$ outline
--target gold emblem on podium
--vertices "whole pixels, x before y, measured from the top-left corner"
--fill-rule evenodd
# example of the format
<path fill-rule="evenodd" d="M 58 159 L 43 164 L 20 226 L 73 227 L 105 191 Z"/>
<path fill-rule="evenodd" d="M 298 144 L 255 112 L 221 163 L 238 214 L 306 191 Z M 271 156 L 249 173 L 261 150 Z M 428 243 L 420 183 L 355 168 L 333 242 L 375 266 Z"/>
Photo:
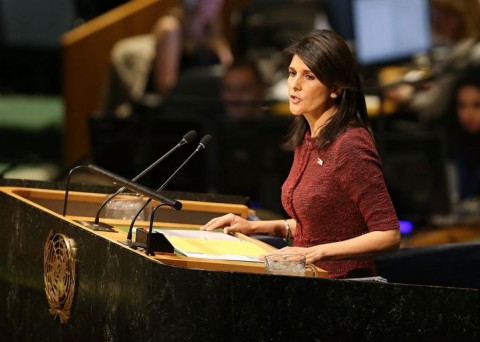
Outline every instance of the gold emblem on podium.
<path fill-rule="evenodd" d="M 55 234 L 52 229 L 45 244 L 44 251 L 44 274 L 45 290 L 50 309 L 50 313 L 56 317 L 58 316 L 61 323 L 66 323 L 70 317 L 75 288 L 75 253 L 76 251 L 74 241 L 61 234 Z"/>

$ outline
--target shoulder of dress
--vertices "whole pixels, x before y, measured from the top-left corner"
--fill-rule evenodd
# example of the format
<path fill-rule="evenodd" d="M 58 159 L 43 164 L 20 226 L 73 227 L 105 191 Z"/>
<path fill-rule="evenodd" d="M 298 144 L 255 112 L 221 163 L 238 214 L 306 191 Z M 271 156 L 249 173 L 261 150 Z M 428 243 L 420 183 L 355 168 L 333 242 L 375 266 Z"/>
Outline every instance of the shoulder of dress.
<path fill-rule="evenodd" d="M 357 144 L 366 144 L 370 145 L 373 144 L 373 138 L 370 134 L 365 128 L 361 127 L 357 127 L 348 129 L 344 132 L 338 135 L 333 144 L 340 148 L 351 148 Z"/>
<path fill-rule="evenodd" d="M 365 128 L 351 128 L 340 135 L 333 144 L 329 152 L 335 162 L 343 164 L 347 161 L 350 161 L 356 163 L 361 163 L 367 160 L 381 160 L 375 143 L 373 138 Z"/>

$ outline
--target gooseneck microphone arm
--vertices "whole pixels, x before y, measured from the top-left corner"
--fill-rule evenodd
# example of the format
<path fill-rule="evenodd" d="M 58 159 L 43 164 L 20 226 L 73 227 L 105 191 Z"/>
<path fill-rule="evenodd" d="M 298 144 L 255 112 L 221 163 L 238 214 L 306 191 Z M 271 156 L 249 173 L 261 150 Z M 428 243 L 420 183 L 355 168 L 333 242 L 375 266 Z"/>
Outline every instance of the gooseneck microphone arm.
<path fill-rule="evenodd" d="M 82 166 L 77 166 L 71 169 L 67 177 L 65 193 L 63 209 L 62 215 L 66 217 L 67 205 L 69 192 L 71 176 L 76 172 L 80 170 L 83 170 L 88 171 L 88 166 L 86 166 L 80 165 Z"/>
<path fill-rule="evenodd" d="M 194 140 L 197 135 L 196 131 L 192 130 L 185 134 L 179 143 L 178 143 L 166 153 L 149 166 L 138 175 L 131 180 L 134 182 L 141 178 L 158 164 L 170 155 L 180 147 Z M 94 226 L 99 224 L 100 214 L 103 209 L 106 205 L 110 201 L 119 194 L 125 190 L 125 187 L 122 187 L 115 192 L 107 197 L 102 203 L 97 211 L 94 222 Z"/>
<path fill-rule="evenodd" d="M 196 131 L 191 130 L 182 137 L 181 141 L 161 157 L 144 170 L 134 178 L 131 180 L 134 182 L 141 178 L 158 164 L 180 147 L 194 140 L 197 135 Z M 90 171 L 89 166 L 80 165 L 82 166 L 77 166 L 71 169 L 67 177 L 65 195 L 62 215 L 66 217 L 67 206 L 70 186 L 71 176 L 76 172 L 81 170 Z M 95 219 L 95 224 L 98 224 L 99 218 L 100 213 L 103 208 L 112 198 L 116 196 L 120 193 L 125 190 L 125 187 L 122 187 L 114 193 L 108 196 L 102 204 L 97 212 Z"/>
<path fill-rule="evenodd" d="M 149 188 L 137 183 L 135 183 L 125 178 L 115 174 L 102 168 L 92 164 L 86 166 L 90 172 L 101 176 L 111 181 L 116 184 L 120 185 L 128 189 L 137 193 L 166 204 L 171 206 L 177 210 L 181 209 L 182 205 L 181 203 L 175 200 L 170 199 Z"/>
<path fill-rule="evenodd" d="M 154 218 L 155 214 L 157 210 L 158 209 L 163 206 L 165 206 L 167 205 L 163 203 L 158 205 L 157 205 L 153 208 L 151 213 L 150 218 L 149 230 L 147 235 L 146 252 L 147 255 L 155 255 L 155 254 L 152 247 L 152 234 Z"/>
<path fill-rule="evenodd" d="M 188 162 L 193 156 L 201 150 L 205 148 L 208 142 L 212 139 L 212 135 L 205 135 L 201 140 L 196 148 L 188 157 L 174 172 L 157 190 L 158 192 L 164 189 L 169 183 Z M 129 229 L 127 236 L 127 244 L 131 244 L 132 240 L 133 230 L 134 224 L 140 214 L 151 201 L 153 199 L 149 198 L 139 211 L 136 214 L 132 220 Z M 153 213 L 150 220 L 153 222 Z"/>
<path fill-rule="evenodd" d="M 182 206 L 182 203 L 178 201 L 170 199 L 142 185 L 133 182 L 125 178 L 115 174 L 100 167 L 91 164 L 87 166 L 79 166 L 75 168 L 70 172 L 69 176 L 75 171 L 83 169 L 88 171 L 93 174 L 98 175 L 130 190 L 143 195 L 150 199 L 154 199 L 160 202 L 170 206 L 177 210 L 180 210 Z M 68 188 L 65 195 L 64 212 L 65 217 L 67 198 L 68 200 Z M 95 224 L 93 228 L 95 231 Z"/>

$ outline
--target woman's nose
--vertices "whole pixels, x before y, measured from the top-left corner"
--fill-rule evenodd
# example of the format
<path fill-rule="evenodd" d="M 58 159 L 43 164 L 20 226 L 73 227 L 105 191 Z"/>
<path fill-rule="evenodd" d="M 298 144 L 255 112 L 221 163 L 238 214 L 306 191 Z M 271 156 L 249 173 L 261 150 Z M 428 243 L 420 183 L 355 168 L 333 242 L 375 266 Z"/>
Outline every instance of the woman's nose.
<path fill-rule="evenodd" d="M 301 89 L 301 85 L 298 77 L 293 77 L 291 81 L 291 85 L 294 90 L 298 90 Z"/>

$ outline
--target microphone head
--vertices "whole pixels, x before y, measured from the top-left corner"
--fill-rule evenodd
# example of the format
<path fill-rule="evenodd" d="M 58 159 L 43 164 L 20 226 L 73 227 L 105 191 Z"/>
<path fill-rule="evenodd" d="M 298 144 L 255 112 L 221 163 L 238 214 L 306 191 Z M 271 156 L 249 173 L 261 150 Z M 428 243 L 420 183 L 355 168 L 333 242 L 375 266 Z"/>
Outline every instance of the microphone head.
<path fill-rule="evenodd" d="M 197 132 L 195 130 L 191 130 L 184 135 L 182 139 L 182 142 L 186 144 L 187 143 L 189 143 L 194 140 L 197 136 Z"/>
<path fill-rule="evenodd" d="M 206 135 L 200 140 L 199 145 L 200 146 L 203 148 L 205 148 L 205 146 L 209 143 L 212 138 L 212 136 L 208 134 Z"/>
<path fill-rule="evenodd" d="M 183 204 L 179 201 L 175 201 L 173 207 L 176 210 L 181 210 L 183 206 Z"/>

